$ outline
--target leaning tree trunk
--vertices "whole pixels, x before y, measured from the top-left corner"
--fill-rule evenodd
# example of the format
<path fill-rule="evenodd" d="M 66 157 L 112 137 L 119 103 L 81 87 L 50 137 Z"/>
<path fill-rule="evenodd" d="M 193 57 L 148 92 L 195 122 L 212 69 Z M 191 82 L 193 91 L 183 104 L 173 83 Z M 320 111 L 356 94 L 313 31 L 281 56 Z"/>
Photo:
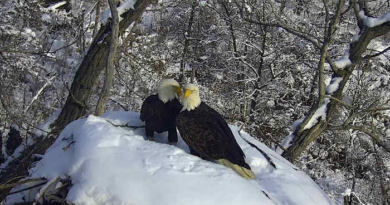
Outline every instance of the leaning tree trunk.
<path fill-rule="evenodd" d="M 76 73 L 65 104 L 58 118 L 53 125 L 55 134 L 56 133 L 60 132 L 66 125 L 82 116 L 85 112 L 87 108 L 86 102 L 91 93 L 92 88 L 96 83 L 100 75 L 106 64 L 108 51 L 111 37 L 111 25 L 107 23 L 102 25 L 92 42 Z M 119 24 L 119 35 L 123 34 L 127 28 L 141 16 L 146 7 L 152 3 L 152 0 L 138 0 L 134 6 L 134 10 L 129 10 L 121 15 L 122 19 Z"/>
<path fill-rule="evenodd" d="M 108 24 L 102 26 L 96 35 L 77 72 L 74 78 L 66 103 L 63 108 L 59 117 L 53 125 L 53 134 L 60 132 L 68 123 L 81 117 L 86 107 L 85 101 L 86 102 L 94 85 L 105 66 L 109 47 L 108 47 L 111 34 L 111 26 Z M 11 162 L 5 171 L 6 172 L 0 174 L 0 182 L 4 182 L 13 183 L 20 179 L 20 176 L 24 176 L 28 175 L 28 170 L 34 162 L 32 155 L 35 154 L 44 154 L 47 149 L 51 146 L 55 139 L 56 138 L 42 138 L 40 142 L 36 142 L 33 146 L 28 146 L 22 154 Z M 151 4 L 154 0 L 138 0 L 134 6 L 134 10 L 127 11 L 121 15 L 122 19 L 119 25 L 119 35 L 124 33 L 129 25 L 139 19 L 146 7 Z M 3 188 L 0 189 L 0 201 L 3 201 L 8 194 L 12 187 Z"/>
<path fill-rule="evenodd" d="M 107 59 L 105 72 L 105 76 L 103 88 L 98 101 L 96 108 L 95 115 L 100 116 L 102 115 L 105 109 L 105 106 L 110 94 L 110 90 L 112 86 L 112 83 L 114 75 L 114 62 L 117 52 L 119 25 L 119 20 L 118 11 L 116 7 L 116 0 L 108 0 L 109 2 L 111 13 L 112 18 L 111 21 L 111 27 L 112 33 L 111 37 L 109 53 Z"/>
<path fill-rule="evenodd" d="M 283 157 L 293 162 L 298 159 L 301 155 L 317 137 L 326 130 L 329 124 L 329 121 L 335 113 L 337 104 L 342 103 L 342 93 L 350 77 L 356 66 L 363 58 L 363 54 L 366 50 L 369 43 L 375 38 L 390 32 L 390 22 L 389 22 L 373 27 L 364 27 L 360 33 L 360 37 L 357 41 L 350 43 L 349 50 L 349 58 L 352 63 L 351 65 L 347 66 L 343 69 L 336 69 L 335 67 L 333 77 L 342 77 L 342 79 L 337 90 L 332 94 L 328 96 L 320 96 L 323 97 L 329 97 L 330 101 L 327 105 L 326 118 L 324 119 L 319 118 L 317 123 L 309 129 L 304 129 L 305 126 L 310 119 L 321 105 L 321 102 L 313 106 L 305 120 L 293 133 L 295 137 L 292 142 L 291 146 L 283 153 Z M 369 133 L 367 130 L 361 129 L 359 130 L 369 134 L 377 145 L 387 150 L 390 150 L 390 148 L 384 144 L 380 137 Z M 343 126 L 344 129 L 360 129 L 350 126 Z"/>

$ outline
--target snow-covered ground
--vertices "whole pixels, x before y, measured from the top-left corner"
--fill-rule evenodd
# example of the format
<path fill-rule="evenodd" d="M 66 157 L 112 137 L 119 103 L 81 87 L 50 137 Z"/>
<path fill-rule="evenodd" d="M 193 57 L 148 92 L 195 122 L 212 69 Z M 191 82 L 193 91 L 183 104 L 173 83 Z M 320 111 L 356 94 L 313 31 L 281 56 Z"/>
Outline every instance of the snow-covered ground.
<path fill-rule="evenodd" d="M 102 117 L 90 116 L 73 122 L 66 127 L 53 145 L 49 148 L 44 156 L 30 171 L 30 178 L 44 177 L 51 181 L 60 178 L 70 177 L 73 185 L 68 194 L 67 200 L 79 204 L 124 204 L 147 205 L 213 205 L 218 204 L 273 205 L 277 204 L 294 205 L 326 205 L 332 203 L 323 191 L 306 175 L 279 155 L 247 134 L 242 132 L 242 137 L 254 144 L 270 156 L 277 168 L 273 168 L 262 154 L 243 140 L 239 134 L 237 126 L 230 126 L 237 141 L 245 153 L 247 161 L 258 178 L 254 180 L 248 180 L 241 177 L 230 169 L 216 163 L 203 160 L 190 154 L 187 146 L 181 138 L 176 146 L 169 145 L 166 133 L 155 135 L 156 142 L 146 141 L 143 128 L 137 129 L 115 127 L 107 121 L 117 124 L 143 125 L 139 120 L 139 114 L 133 112 L 115 111 L 106 113 Z M 22 201 L 23 196 L 25 200 L 33 201 L 39 189 L 22 192 L 9 196 L 4 204 L 11 204 Z M 20 187 L 15 190 L 31 186 L 27 183 L 24 187 Z M 54 185 L 47 190 L 53 189 Z"/>

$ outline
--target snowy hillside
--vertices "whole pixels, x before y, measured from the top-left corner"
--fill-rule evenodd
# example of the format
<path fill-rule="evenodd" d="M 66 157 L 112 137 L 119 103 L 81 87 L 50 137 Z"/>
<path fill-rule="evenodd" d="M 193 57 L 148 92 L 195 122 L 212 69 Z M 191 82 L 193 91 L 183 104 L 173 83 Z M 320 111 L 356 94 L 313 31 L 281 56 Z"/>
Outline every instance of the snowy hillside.
<path fill-rule="evenodd" d="M 333 204 L 322 190 L 307 176 L 277 154 L 247 134 L 242 133 L 243 137 L 257 146 L 269 155 L 278 169 L 273 168 L 260 152 L 245 142 L 237 132 L 238 127 L 230 126 L 239 144 L 247 156 L 246 160 L 257 176 L 256 180 L 246 180 L 228 168 L 215 163 L 203 160 L 190 154 L 187 146 L 180 137 L 177 146 L 168 145 L 166 133 L 155 135 L 156 142 L 146 141 L 143 128 L 139 129 L 116 127 L 106 121 L 108 120 L 117 125 L 129 123 L 131 125 L 141 125 L 138 112 L 108 112 L 101 117 L 92 116 L 72 122 L 63 131 L 60 136 L 43 157 L 30 171 L 30 178 L 44 177 L 51 181 L 69 176 L 73 185 L 68 194 L 67 200 L 79 204 L 125 204 L 148 205 L 177 205 L 240 204 L 273 205 L 277 204 L 318 205 Z M 35 189 L 8 196 L 5 204 L 11 204 L 25 200 L 32 201 L 36 198 L 39 189 Z M 58 185 L 54 184 L 48 190 Z M 20 187 L 12 191 L 24 188 Z M 42 191 L 47 187 L 43 186 Z"/>

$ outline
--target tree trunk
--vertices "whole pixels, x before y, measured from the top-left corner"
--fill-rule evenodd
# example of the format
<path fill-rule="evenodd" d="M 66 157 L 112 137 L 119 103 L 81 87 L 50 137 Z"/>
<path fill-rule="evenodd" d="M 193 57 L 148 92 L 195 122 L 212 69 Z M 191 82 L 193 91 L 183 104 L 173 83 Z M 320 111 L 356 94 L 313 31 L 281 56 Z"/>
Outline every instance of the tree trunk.
<path fill-rule="evenodd" d="M 4 147 L 3 146 L 3 142 L 2 135 L 4 133 L 0 132 L 0 148 Z M 4 158 L 1 150 L 0 155 L 0 163 L 3 163 L 4 162 Z"/>
<path fill-rule="evenodd" d="M 111 29 L 109 25 L 103 25 L 95 37 L 75 76 L 66 102 L 59 117 L 53 125 L 53 135 L 59 133 L 68 123 L 81 117 L 86 107 L 85 102 L 88 98 L 90 94 L 90 91 L 98 78 L 104 66 L 97 66 L 100 65 L 105 65 L 107 58 L 105 58 L 108 52 L 107 44 L 111 34 Z M 10 179 L 18 179 L 18 177 L 28 175 L 28 170 L 33 162 L 32 154 L 44 154 L 46 150 L 50 147 L 55 140 L 55 137 L 46 137 L 32 146 L 27 147 L 20 157 L 12 161 L 6 170 L 7 171 L 0 175 L 0 181 L 3 182 L 10 180 L 9 182 L 14 182 Z M 154 0 L 138 0 L 134 6 L 135 10 L 128 11 L 121 15 L 123 18 L 119 25 L 119 34 L 123 34 L 126 28 L 140 16 L 141 16 L 145 8 Z M 0 189 L 0 200 L 2 202 L 12 188 Z"/>
<path fill-rule="evenodd" d="M 117 53 L 119 25 L 119 20 L 118 11 L 116 7 L 116 1 L 114 0 L 109 0 L 109 4 L 110 6 L 112 19 L 111 20 L 111 28 L 112 32 L 111 37 L 109 53 L 107 59 L 106 70 L 106 74 L 103 88 L 96 109 L 95 115 L 100 116 L 102 115 L 105 110 L 105 105 L 109 97 L 109 92 L 111 88 L 114 75 L 114 61 Z"/>
<path fill-rule="evenodd" d="M 59 133 L 66 125 L 84 115 L 87 107 L 86 102 L 94 85 L 95 85 L 103 68 L 106 63 L 108 51 L 108 43 L 111 36 L 111 28 L 107 23 L 106 25 L 102 25 L 98 32 L 94 38 L 76 73 L 65 104 L 58 118 L 52 126 L 55 133 Z M 135 10 L 130 10 L 122 14 L 121 17 L 123 18 L 119 24 L 119 35 L 123 34 L 127 27 L 140 16 L 141 16 L 146 7 L 153 1 L 151 0 L 138 0 L 134 6 Z"/>
<path fill-rule="evenodd" d="M 252 122 L 254 122 L 254 113 L 258 111 L 256 111 L 257 103 L 257 98 L 259 94 L 260 84 L 261 83 L 262 71 L 264 67 L 264 59 L 266 47 L 266 41 L 268 30 L 267 26 L 262 26 L 263 28 L 264 33 L 262 41 L 262 51 L 260 54 L 261 57 L 260 60 L 259 66 L 257 70 L 257 79 L 255 83 L 255 90 L 252 97 L 251 102 L 249 115 Z"/>
<path fill-rule="evenodd" d="M 102 0 L 98 0 L 97 5 L 96 3 L 95 22 L 93 33 L 93 37 L 95 36 L 98 30 L 98 29 L 100 22 L 100 16 L 101 8 Z"/>
<path fill-rule="evenodd" d="M 180 70 L 181 74 L 180 75 L 179 82 L 180 82 L 184 83 L 185 77 L 185 62 L 188 51 L 188 49 L 190 41 L 190 34 L 192 29 L 193 21 L 194 23 L 195 10 L 197 3 L 197 1 L 195 0 L 192 4 L 192 8 L 188 25 L 187 29 L 184 35 L 185 37 L 184 47 L 183 49 L 182 58 L 180 64 Z"/>

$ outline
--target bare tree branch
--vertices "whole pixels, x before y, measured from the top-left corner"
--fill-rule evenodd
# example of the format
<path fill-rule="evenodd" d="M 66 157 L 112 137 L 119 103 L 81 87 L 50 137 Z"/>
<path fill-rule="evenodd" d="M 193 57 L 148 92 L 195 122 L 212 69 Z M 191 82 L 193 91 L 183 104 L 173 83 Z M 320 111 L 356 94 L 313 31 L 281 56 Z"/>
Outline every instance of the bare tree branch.
<path fill-rule="evenodd" d="M 362 58 L 364 59 L 368 59 L 376 57 L 385 53 L 390 50 L 390 47 L 387 48 L 382 51 L 372 55 L 367 55 Z"/>
<path fill-rule="evenodd" d="M 375 133 L 365 128 L 357 126 L 347 125 L 345 126 L 328 126 L 328 129 L 331 130 L 350 130 L 350 129 L 359 131 L 364 133 L 368 135 L 374 140 L 377 145 L 383 148 L 388 152 L 390 152 L 390 146 L 386 144 L 381 140 L 380 136 L 376 135 Z"/>
<path fill-rule="evenodd" d="M 32 179 L 28 179 L 21 181 L 13 183 L 7 183 L 7 182 L 1 185 L 0 184 L 0 189 L 3 189 L 12 188 L 16 186 L 31 182 L 44 181 L 48 182 L 46 178 L 30 178 Z M 11 180 L 13 180 L 12 178 Z"/>

